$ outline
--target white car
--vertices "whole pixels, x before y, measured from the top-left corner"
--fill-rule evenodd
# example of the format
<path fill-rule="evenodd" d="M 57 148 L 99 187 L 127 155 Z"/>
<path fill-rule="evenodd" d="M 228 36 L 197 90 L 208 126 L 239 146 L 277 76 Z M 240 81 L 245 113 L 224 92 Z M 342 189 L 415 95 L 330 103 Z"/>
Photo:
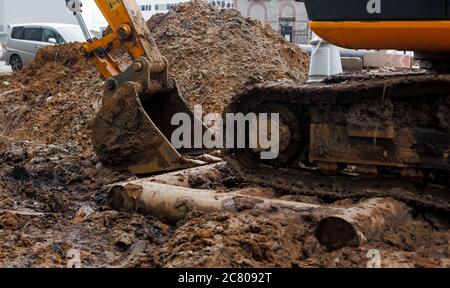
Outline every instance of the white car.
<path fill-rule="evenodd" d="M 75 42 L 84 42 L 85 39 L 80 27 L 76 25 L 52 23 L 34 23 L 30 24 L 22 24 L 14 25 L 10 30 L 7 41 L 7 46 L 5 54 L 5 60 L 6 64 L 10 65 L 13 71 L 21 70 L 25 65 L 34 59 L 38 49 L 39 49 L 45 46 L 59 44 Z"/>

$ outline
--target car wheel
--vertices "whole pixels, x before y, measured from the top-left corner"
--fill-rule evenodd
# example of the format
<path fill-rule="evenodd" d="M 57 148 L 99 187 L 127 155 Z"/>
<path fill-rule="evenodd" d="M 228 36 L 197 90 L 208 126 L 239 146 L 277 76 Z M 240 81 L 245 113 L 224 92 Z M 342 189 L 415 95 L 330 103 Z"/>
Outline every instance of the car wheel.
<path fill-rule="evenodd" d="M 10 64 L 12 69 L 14 72 L 17 71 L 21 70 L 23 67 L 22 61 L 19 55 L 13 55 L 10 60 Z"/>

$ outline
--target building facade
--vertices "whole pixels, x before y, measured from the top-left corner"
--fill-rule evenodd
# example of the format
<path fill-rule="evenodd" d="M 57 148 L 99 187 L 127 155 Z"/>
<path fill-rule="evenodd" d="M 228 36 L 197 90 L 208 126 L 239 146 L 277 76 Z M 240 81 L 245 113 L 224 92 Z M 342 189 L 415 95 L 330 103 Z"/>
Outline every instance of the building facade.
<path fill-rule="evenodd" d="M 188 2 L 190 0 L 136 0 L 137 3 L 140 7 L 145 20 L 147 20 L 153 16 L 154 14 L 161 13 L 166 13 L 170 10 L 169 9 L 176 5 L 176 4 L 184 2 Z"/>
<path fill-rule="evenodd" d="M 259 20 L 263 23 L 268 24 L 276 31 L 277 31 L 288 41 L 299 44 L 307 44 L 311 38 L 311 31 L 310 31 L 308 18 L 305 6 L 303 2 L 296 2 L 293 0 L 235 0 L 235 9 L 241 12 L 242 15 Z"/>
<path fill-rule="evenodd" d="M 307 15 L 304 3 L 291 0 L 208 0 L 209 3 L 220 9 L 236 9 L 244 16 L 253 18 L 271 26 L 290 42 L 301 44 L 307 43 L 310 39 L 310 33 Z M 64 0 L 41 0 L 37 1 L 23 0 L 0 0 L 0 41 L 5 38 L 9 30 L 10 25 L 21 23 L 40 22 L 53 22 L 75 24 L 77 23 L 73 15 L 67 11 Z M 190 0 L 136 0 L 146 20 L 156 13 L 166 13 L 172 7 L 178 3 Z M 98 30 L 102 27 L 106 27 L 106 22 L 98 10 L 93 0 L 83 0 L 84 8 L 83 14 L 88 27 L 93 30 Z"/>
<path fill-rule="evenodd" d="M 191 0 L 135 0 L 140 7 L 145 20 L 147 20 L 155 14 L 160 13 L 166 13 L 175 5 L 179 3 L 185 2 L 189 2 Z M 206 0 L 215 6 L 220 9 L 234 9 L 236 0 Z"/>
<path fill-rule="evenodd" d="M 293 0 L 206 0 L 219 9 L 235 9 L 241 12 L 242 15 L 248 17 L 258 20 L 265 24 L 269 24 L 274 30 L 279 32 L 288 41 L 299 44 L 307 44 L 311 38 L 311 32 L 309 28 L 306 10 L 303 2 L 296 2 Z M 137 0 L 146 21 L 153 15 L 157 13 L 166 13 L 172 7 L 178 3 L 190 0 Z"/>
<path fill-rule="evenodd" d="M 219 9 L 235 9 L 236 7 L 236 0 L 208 0 L 208 2 L 214 6 Z"/>

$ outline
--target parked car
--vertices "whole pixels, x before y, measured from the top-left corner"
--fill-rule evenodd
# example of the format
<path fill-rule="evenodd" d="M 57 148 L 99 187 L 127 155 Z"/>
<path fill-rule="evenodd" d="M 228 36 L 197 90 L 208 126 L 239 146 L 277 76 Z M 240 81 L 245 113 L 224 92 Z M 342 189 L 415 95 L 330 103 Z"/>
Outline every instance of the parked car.
<path fill-rule="evenodd" d="M 51 45 L 75 42 L 81 42 L 86 41 L 80 27 L 76 25 L 51 23 L 34 23 L 32 24 L 24 24 L 14 25 L 10 30 L 7 41 L 7 46 L 5 54 L 5 62 L 10 65 L 13 71 L 21 70 L 24 66 L 34 59 L 37 52 L 40 48 Z"/>

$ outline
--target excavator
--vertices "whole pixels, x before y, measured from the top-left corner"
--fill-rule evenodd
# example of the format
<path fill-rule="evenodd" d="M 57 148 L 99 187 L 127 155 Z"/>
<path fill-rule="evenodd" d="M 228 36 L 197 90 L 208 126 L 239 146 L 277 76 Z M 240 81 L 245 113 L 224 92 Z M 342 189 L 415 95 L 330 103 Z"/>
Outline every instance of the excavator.
<path fill-rule="evenodd" d="M 304 0 L 312 30 L 327 42 L 350 49 L 391 49 L 412 51 L 428 71 L 367 74 L 338 75 L 313 84 L 298 84 L 287 82 L 273 82 L 250 85 L 238 92 L 225 113 L 279 114 L 280 154 L 276 159 L 262 160 L 261 149 L 239 148 L 223 149 L 229 166 L 245 180 L 294 193 L 304 193 L 305 183 L 322 175 L 328 179 L 341 175 L 362 176 L 382 185 L 378 177 L 408 178 L 421 187 L 428 183 L 443 188 L 445 196 L 449 196 L 450 109 L 450 42 L 444 40 L 450 33 L 450 0 L 326 0 Z M 86 36 L 87 42 L 82 45 L 81 54 L 96 67 L 106 82 L 102 108 L 93 120 L 92 137 L 96 153 L 102 162 L 118 169 L 125 169 L 137 174 L 148 174 L 186 168 L 195 165 L 186 155 L 195 154 L 199 149 L 176 150 L 169 141 L 175 127 L 171 125 L 171 118 L 176 113 L 182 112 L 192 116 L 193 123 L 199 121 L 185 103 L 174 80 L 168 74 L 169 63 L 160 53 L 135 1 L 131 0 L 94 0 L 110 25 L 108 31 L 101 39 L 92 39 L 81 16 L 81 2 L 77 0 L 66 0 L 67 7 L 75 14 Z M 450 213 L 450 201 L 426 195 L 418 188 L 417 195 L 403 197 L 385 189 L 384 196 L 389 196 L 424 206 L 435 206 Z M 122 70 L 118 62 L 111 56 L 114 51 L 127 51 L 132 61 L 128 68 Z M 338 189 L 325 195 L 332 198 L 353 196 Z M 370 194 L 371 189 L 365 189 L 359 197 L 380 196 Z M 243 134 L 247 144 L 252 133 L 249 127 Z"/>

